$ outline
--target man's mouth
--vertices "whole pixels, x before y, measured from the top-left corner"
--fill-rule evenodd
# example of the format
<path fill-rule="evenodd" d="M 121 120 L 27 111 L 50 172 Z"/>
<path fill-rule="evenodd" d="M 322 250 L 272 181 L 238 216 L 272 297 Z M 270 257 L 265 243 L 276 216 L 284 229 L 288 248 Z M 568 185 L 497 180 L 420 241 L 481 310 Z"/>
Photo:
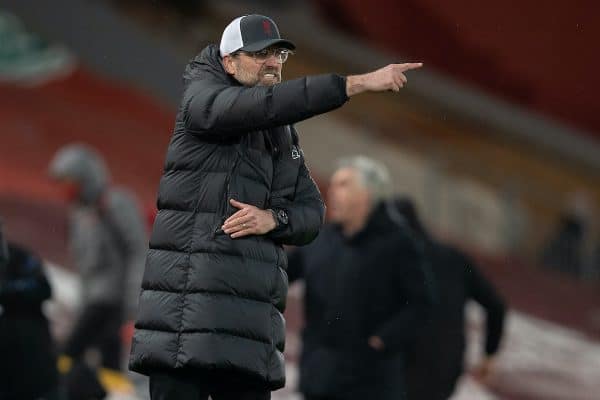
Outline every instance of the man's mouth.
<path fill-rule="evenodd" d="M 270 79 L 274 79 L 279 78 L 279 74 L 277 70 L 270 68 L 269 68 L 262 71 L 262 76 L 265 78 Z"/>

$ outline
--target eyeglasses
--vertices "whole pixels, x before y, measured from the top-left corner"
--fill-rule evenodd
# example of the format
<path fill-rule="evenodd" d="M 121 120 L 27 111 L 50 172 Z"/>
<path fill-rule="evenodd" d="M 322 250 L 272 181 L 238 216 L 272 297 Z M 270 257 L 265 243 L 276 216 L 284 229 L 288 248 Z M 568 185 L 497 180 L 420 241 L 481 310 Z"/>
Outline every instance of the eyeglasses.
<path fill-rule="evenodd" d="M 239 51 L 233 54 L 235 55 L 240 54 L 245 54 L 253 58 L 256 62 L 260 63 L 264 63 L 268 59 L 273 56 L 275 56 L 278 62 L 282 64 L 286 62 L 290 54 L 294 53 L 288 49 L 280 48 L 275 49 L 271 48 L 267 48 L 256 52 L 251 52 Z"/>

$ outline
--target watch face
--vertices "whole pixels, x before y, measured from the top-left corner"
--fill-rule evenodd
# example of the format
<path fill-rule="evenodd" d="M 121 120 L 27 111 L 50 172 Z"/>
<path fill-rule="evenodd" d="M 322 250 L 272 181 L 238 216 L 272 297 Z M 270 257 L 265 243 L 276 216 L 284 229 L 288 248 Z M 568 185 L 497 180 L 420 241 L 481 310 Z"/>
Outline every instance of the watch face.
<path fill-rule="evenodd" d="M 277 218 L 280 223 L 280 224 L 287 225 L 288 223 L 288 218 L 287 213 L 283 210 L 279 210 L 277 213 Z"/>

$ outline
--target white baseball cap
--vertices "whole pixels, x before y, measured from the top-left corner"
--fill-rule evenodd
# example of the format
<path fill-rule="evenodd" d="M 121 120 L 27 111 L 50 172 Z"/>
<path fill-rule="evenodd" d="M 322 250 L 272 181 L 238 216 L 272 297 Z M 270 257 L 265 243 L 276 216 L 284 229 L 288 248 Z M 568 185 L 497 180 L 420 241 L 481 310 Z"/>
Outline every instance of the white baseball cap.
<path fill-rule="evenodd" d="M 258 51 L 277 44 L 290 50 L 294 50 L 296 46 L 290 41 L 281 38 L 278 28 L 274 21 L 268 17 L 261 15 L 254 14 L 239 17 L 233 20 L 225 29 L 222 36 L 220 44 L 220 53 L 222 57 L 239 50 L 251 52 Z"/>

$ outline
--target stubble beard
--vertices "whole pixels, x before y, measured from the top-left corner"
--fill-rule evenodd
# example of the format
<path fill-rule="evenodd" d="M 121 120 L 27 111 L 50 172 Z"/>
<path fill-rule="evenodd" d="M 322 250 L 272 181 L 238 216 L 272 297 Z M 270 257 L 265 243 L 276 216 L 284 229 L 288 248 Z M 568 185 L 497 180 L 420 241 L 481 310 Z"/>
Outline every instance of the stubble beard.
<path fill-rule="evenodd" d="M 253 75 L 242 69 L 240 69 L 238 73 L 237 80 L 244 85 L 249 87 L 258 86 L 272 86 L 276 84 L 281 82 L 281 73 L 273 68 L 262 68 L 257 75 Z M 274 79 L 270 80 L 261 80 L 265 73 L 270 73 L 274 74 Z"/>

